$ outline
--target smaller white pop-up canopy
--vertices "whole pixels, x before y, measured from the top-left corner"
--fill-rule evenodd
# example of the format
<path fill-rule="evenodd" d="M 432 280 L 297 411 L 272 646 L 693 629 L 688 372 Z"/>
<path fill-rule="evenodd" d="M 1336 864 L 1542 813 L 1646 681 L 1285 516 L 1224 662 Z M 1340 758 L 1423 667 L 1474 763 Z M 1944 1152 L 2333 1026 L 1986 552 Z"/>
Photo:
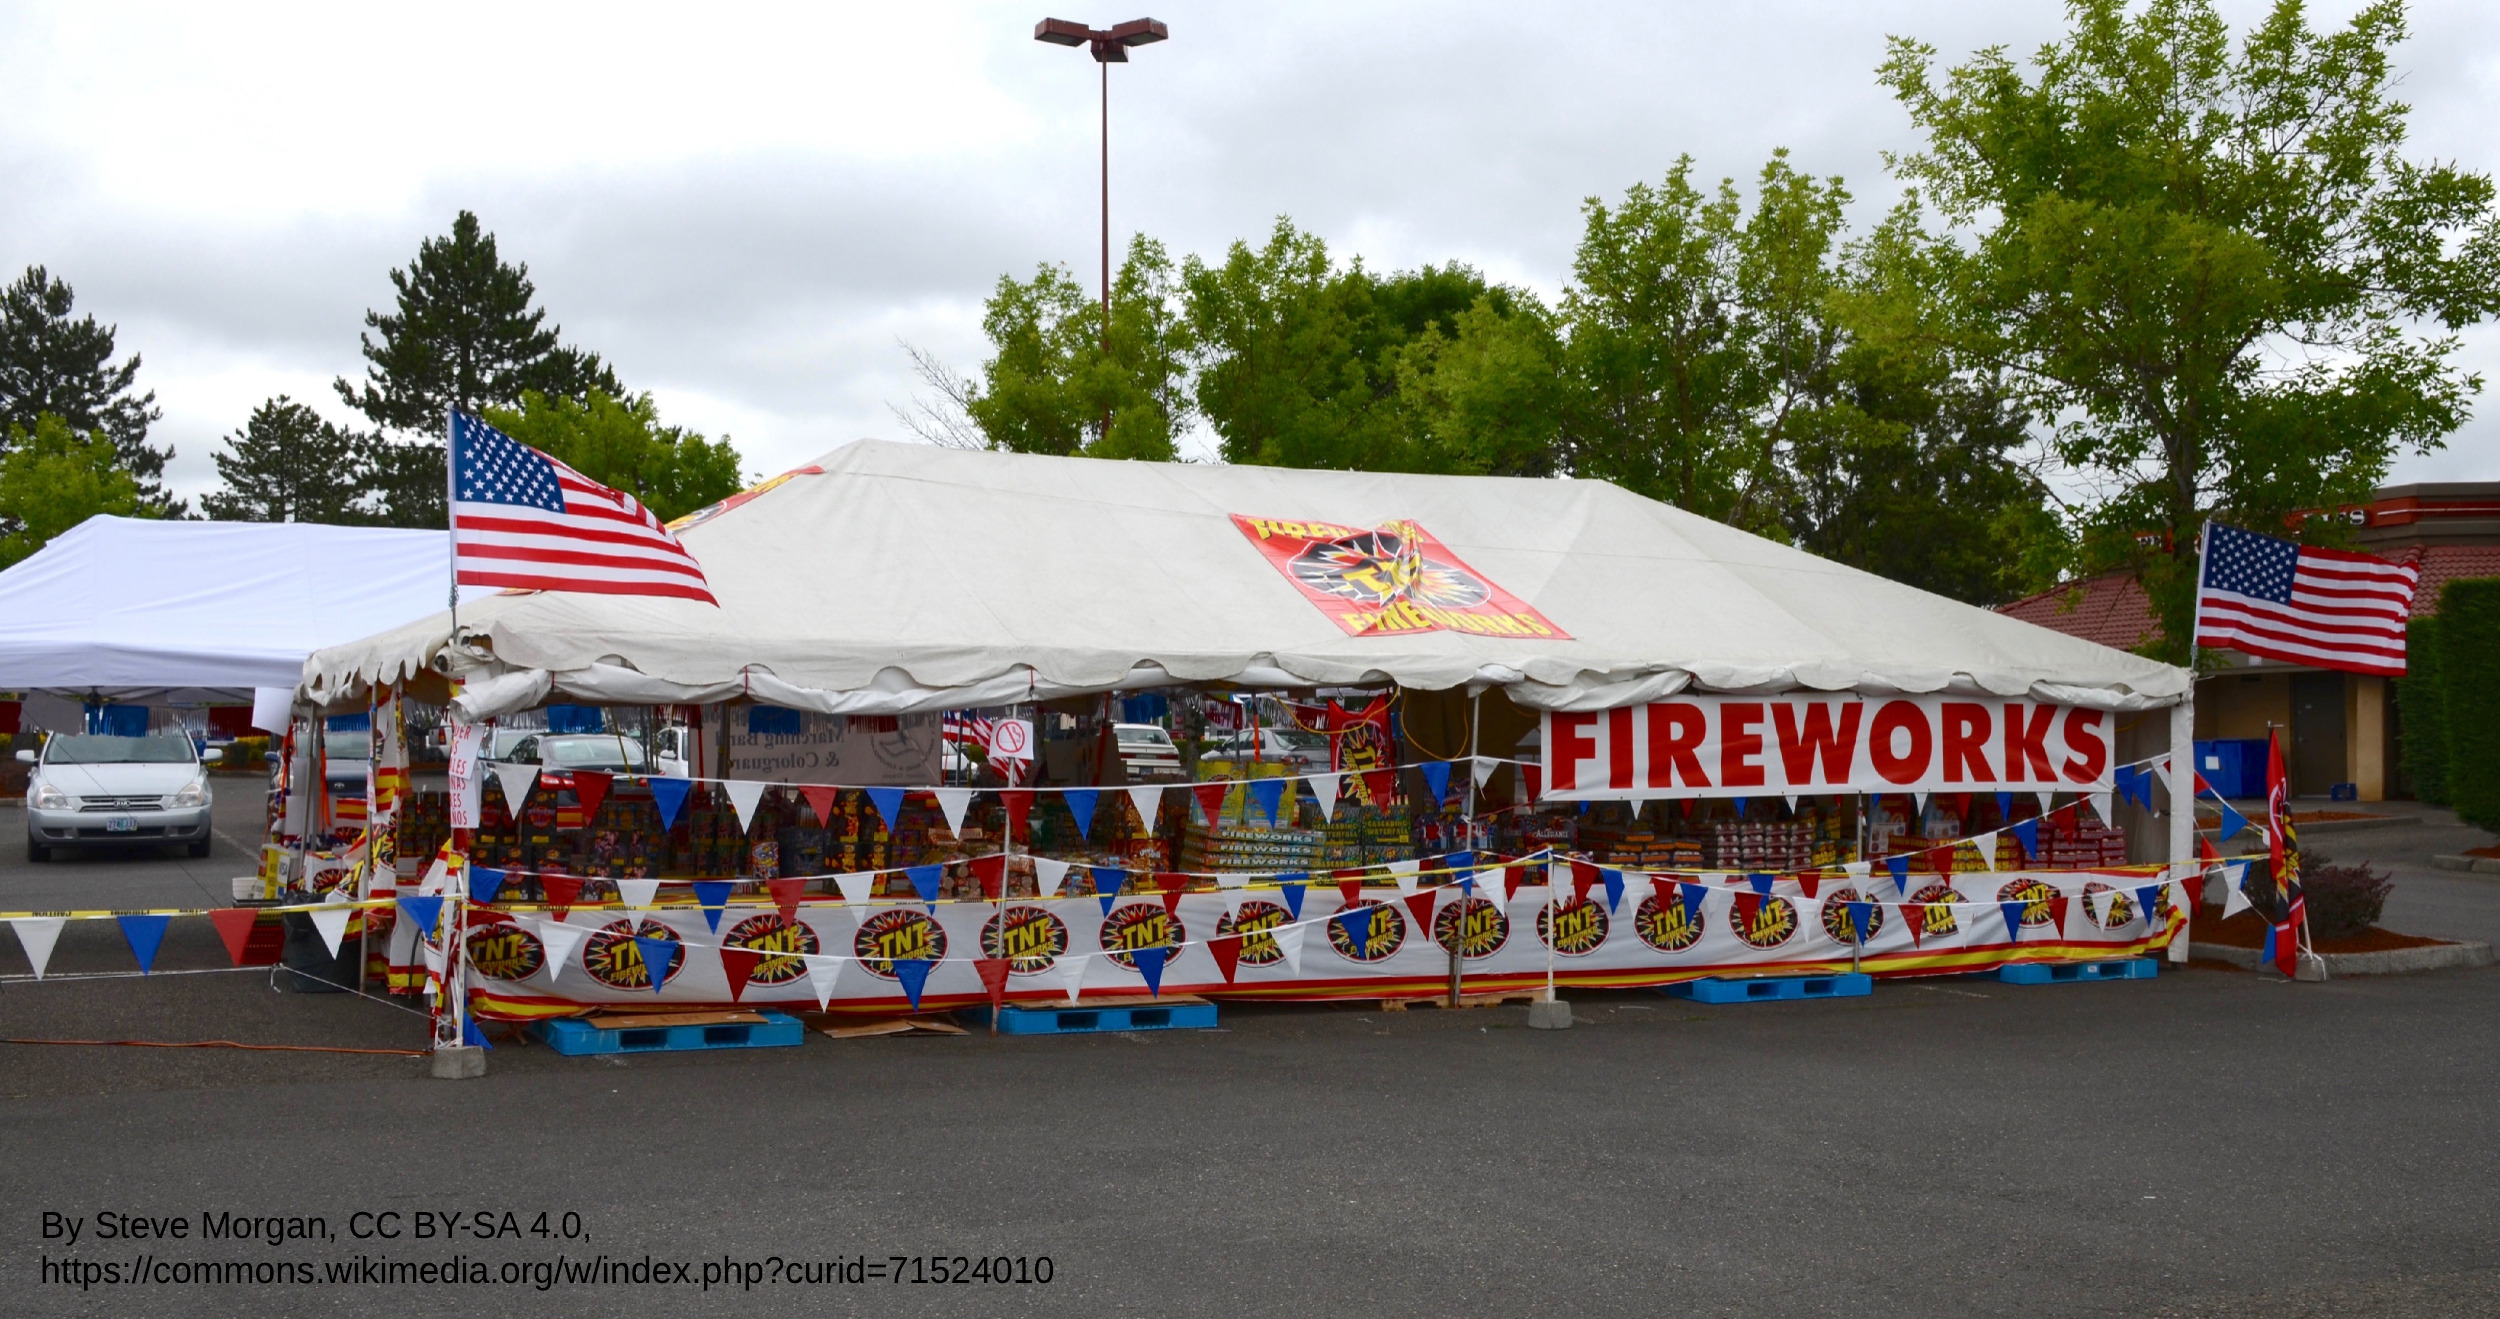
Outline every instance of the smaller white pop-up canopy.
<path fill-rule="evenodd" d="M 307 654 L 441 611 L 448 592 L 447 533 L 440 531 L 288 524 L 163 521 L 98 515 L 56 538 L 37 553 L 0 574 L 0 689 L 124 700 L 249 701 L 260 688 L 290 700 Z"/>

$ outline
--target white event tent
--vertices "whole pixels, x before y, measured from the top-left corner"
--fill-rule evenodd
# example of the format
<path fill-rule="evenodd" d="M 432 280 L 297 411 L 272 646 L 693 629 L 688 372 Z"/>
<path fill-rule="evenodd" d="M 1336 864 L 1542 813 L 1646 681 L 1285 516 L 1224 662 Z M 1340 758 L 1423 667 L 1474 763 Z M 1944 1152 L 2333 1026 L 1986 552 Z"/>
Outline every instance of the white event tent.
<path fill-rule="evenodd" d="M 35 554 L 0 573 L 0 689 L 121 702 L 245 703 L 259 690 L 276 692 L 283 711 L 313 650 L 442 610 L 448 589 L 447 537 L 445 532 L 320 525 L 173 521 L 96 516 L 57 537 Z"/>

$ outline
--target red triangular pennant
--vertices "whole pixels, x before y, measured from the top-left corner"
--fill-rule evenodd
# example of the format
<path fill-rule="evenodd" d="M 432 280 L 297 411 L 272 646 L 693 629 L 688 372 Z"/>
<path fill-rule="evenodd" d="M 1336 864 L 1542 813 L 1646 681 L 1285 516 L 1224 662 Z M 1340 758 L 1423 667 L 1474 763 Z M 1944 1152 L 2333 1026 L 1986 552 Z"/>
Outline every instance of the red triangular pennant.
<path fill-rule="evenodd" d="M 581 811 L 586 828 L 610 789 L 613 776 L 603 772 L 577 770 L 572 773 L 575 795 Z"/>
<path fill-rule="evenodd" d="M 562 919 L 579 900 L 583 881 L 577 877 L 548 874 L 540 877 L 542 890 L 548 903 L 555 913 L 558 919 Z"/>
<path fill-rule="evenodd" d="M 1740 929 L 1750 932 L 1760 908 L 1762 896 L 1748 887 L 1735 890 L 1734 905 Z"/>
<path fill-rule="evenodd" d="M 987 992 L 994 1011 L 1003 1007 L 1011 964 L 1010 960 L 1005 958 L 981 958 L 975 960 L 975 969 Z"/>
<path fill-rule="evenodd" d="M 1926 920 L 1926 904 L 1906 902 L 1899 905 L 1899 913 L 1913 940 L 1914 946 L 1921 946 Z"/>
<path fill-rule="evenodd" d="M 1010 837 L 1021 842 L 1027 836 L 1027 825 L 1034 798 L 1034 792 L 1030 789 L 1005 789 L 1000 794 L 1006 809 Z"/>
<path fill-rule="evenodd" d="M 2207 877 L 2201 873 L 2185 876 L 2181 881 L 2190 907 L 2202 905 L 2202 895 Z"/>
<path fill-rule="evenodd" d="M 804 893 L 806 880 L 799 877 L 769 879 L 767 887 L 782 918 L 786 921 L 796 921 L 798 905 Z"/>
<path fill-rule="evenodd" d="M 1375 807 L 1385 807 L 1395 794 L 1397 775 L 1395 769 L 1381 769 L 1363 773 L 1362 779 Z"/>
<path fill-rule="evenodd" d="M 1433 912 L 1438 894 L 1435 890 L 1425 889 L 1404 898 L 1404 902 L 1415 922 L 1415 929 L 1420 937 L 1429 937 Z"/>
<path fill-rule="evenodd" d="M 1206 822 L 1211 828 L 1220 822 L 1224 800 L 1229 784 L 1223 780 L 1192 785 L 1190 790 L 1200 807 Z"/>
<path fill-rule="evenodd" d="M 1951 876 L 1954 872 L 1954 860 L 1955 846 L 1949 844 L 1929 849 L 1926 854 L 1927 859 L 1932 868 L 1940 875 Z"/>
<path fill-rule="evenodd" d="M 2070 899 L 2062 892 L 2054 895 L 2050 900 L 2053 928 L 2059 937 L 2065 938 Z"/>
<path fill-rule="evenodd" d="M 1218 936 L 1210 940 L 1207 946 L 1217 963 L 1225 981 L 1229 984 L 1234 981 L 1241 950 L 1242 936 L 1238 934 Z"/>
<path fill-rule="evenodd" d="M 1678 889 L 1676 880 L 1672 876 L 1652 875 L 1650 881 L 1652 885 L 1655 902 L 1661 915 L 1678 901 Z"/>
<path fill-rule="evenodd" d="M 1519 768 L 1524 776 L 1528 800 L 1533 803 L 1541 800 L 1543 793 L 1542 766 L 1523 765 Z"/>
<path fill-rule="evenodd" d="M 1570 865 L 1574 901 L 1585 901 L 1591 888 L 1601 881 L 1600 867 L 1588 862 L 1573 860 Z"/>
<path fill-rule="evenodd" d="M 1168 915 L 1176 915 L 1177 904 L 1190 883 L 1193 876 L 1179 872 L 1157 872 L 1154 877 Z"/>
<path fill-rule="evenodd" d="M 818 785 L 801 785 L 798 790 L 800 794 L 814 812 L 819 827 L 826 827 L 833 818 L 835 804 L 839 790 L 833 787 Z"/>
<path fill-rule="evenodd" d="M 1801 871 L 1796 874 L 1795 878 L 1806 901 L 1812 902 L 1817 900 L 1822 876 L 1819 871 Z"/>
<path fill-rule="evenodd" d="M 724 945 L 719 948 L 720 959 L 728 982 L 733 1002 L 740 1000 L 754 970 L 765 954 L 756 949 Z"/>
<path fill-rule="evenodd" d="M 1350 908 L 1359 901 L 1363 881 L 1358 877 L 1339 877 L 1337 886 L 1342 896 L 1344 905 Z M 1362 872 L 1356 872 L 1357 876 Z"/>
<path fill-rule="evenodd" d="M 259 912 L 250 908 L 212 909 L 208 914 L 227 950 L 232 964 L 242 966 L 245 948 Z"/>
<path fill-rule="evenodd" d="M 994 855 L 970 860 L 968 864 L 970 871 L 978 882 L 984 899 L 995 900 L 1000 896 L 1005 870 L 1005 856 Z"/>

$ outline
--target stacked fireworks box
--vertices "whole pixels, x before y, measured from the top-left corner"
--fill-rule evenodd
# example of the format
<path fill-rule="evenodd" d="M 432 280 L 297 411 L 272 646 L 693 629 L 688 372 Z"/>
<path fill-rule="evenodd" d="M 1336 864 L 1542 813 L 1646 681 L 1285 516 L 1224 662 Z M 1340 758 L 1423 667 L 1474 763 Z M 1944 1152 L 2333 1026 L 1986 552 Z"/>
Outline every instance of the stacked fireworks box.
<path fill-rule="evenodd" d="M 1320 867 L 1325 835 L 1318 829 L 1286 828 L 1244 825 L 1228 819 L 1212 828 L 1193 820 L 1182 828 L 1176 866 L 1181 870 L 1200 873 L 1238 871 L 1265 872 L 1308 870 Z"/>
<path fill-rule="evenodd" d="M 1814 865 L 1815 840 L 1813 826 L 1802 820 L 1781 822 L 1724 821 L 1712 823 L 1703 848 L 1705 865 L 1722 869 L 1786 871 Z"/>

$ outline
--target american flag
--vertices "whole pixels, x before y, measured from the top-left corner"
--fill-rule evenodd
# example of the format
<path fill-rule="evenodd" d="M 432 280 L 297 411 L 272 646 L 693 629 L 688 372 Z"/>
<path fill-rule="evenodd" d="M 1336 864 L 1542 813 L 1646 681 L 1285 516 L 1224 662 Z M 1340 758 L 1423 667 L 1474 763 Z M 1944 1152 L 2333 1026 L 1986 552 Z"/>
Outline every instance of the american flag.
<path fill-rule="evenodd" d="M 2401 675 L 2406 671 L 2405 630 L 2420 569 L 2417 563 L 2398 563 L 2356 552 L 2317 548 L 2216 524 L 2207 525 L 2194 642 L 2288 662 L 2372 674 Z"/>
<path fill-rule="evenodd" d="M 608 594 L 673 596 L 717 604 L 698 563 L 656 517 L 631 496 L 596 483 L 478 419 L 455 411 L 450 426 L 454 487 L 452 522 L 457 582 L 463 585 Z"/>

